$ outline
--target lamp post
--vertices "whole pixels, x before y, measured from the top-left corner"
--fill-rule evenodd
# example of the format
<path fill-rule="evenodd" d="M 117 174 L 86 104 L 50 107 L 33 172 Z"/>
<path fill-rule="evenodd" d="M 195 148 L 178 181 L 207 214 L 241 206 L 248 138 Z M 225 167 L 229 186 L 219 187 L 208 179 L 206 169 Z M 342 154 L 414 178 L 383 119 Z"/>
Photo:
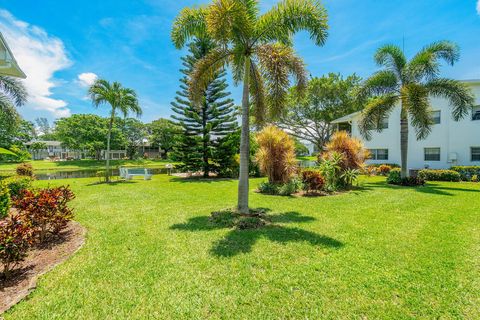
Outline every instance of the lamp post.
<path fill-rule="evenodd" d="M 25 73 L 21 70 L 16 61 L 6 41 L 0 32 L 0 75 L 13 77 L 25 79 L 26 77 Z"/>

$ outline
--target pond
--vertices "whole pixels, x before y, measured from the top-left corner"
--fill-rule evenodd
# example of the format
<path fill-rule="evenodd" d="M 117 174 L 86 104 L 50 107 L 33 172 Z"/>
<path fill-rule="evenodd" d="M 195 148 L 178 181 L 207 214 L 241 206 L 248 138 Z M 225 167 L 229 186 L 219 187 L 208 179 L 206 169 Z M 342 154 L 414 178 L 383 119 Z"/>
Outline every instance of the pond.
<path fill-rule="evenodd" d="M 96 177 L 98 170 L 93 170 L 89 170 L 59 171 L 36 171 L 35 174 L 37 180 L 51 180 L 79 178 L 87 178 Z M 153 175 L 163 174 L 167 174 L 169 169 L 165 168 L 147 168 Z M 111 176 L 119 176 L 119 169 L 111 169 Z M 170 169 L 173 174 L 174 170 Z"/>

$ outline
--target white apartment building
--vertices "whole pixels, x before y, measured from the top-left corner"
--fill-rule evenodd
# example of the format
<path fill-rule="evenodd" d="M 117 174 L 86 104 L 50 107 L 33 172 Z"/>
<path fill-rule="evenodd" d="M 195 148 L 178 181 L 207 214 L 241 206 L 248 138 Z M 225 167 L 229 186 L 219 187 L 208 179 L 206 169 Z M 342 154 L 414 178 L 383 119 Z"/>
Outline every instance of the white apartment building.
<path fill-rule="evenodd" d="M 430 98 L 433 109 L 432 117 L 435 123 L 429 136 L 423 140 L 417 140 L 414 128 L 410 126 L 409 131 L 408 162 L 409 169 L 415 170 L 425 168 L 439 169 L 446 168 L 456 165 L 480 165 L 480 80 L 469 80 L 464 82 L 471 86 L 476 98 L 475 106 L 471 114 L 457 122 L 453 120 L 451 109 L 447 100 L 438 98 Z M 372 158 L 368 162 L 372 164 L 379 163 L 401 163 L 400 146 L 400 107 L 398 106 L 382 124 L 383 132 L 372 131 L 372 140 L 367 140 L 362 137 L 359 131 L 358 123 L 361 116 L 360 112 L 351 114 L 334 121 L 340 130 L 348 130 L 352 136 L 361 139 L 372 154 Z"/>

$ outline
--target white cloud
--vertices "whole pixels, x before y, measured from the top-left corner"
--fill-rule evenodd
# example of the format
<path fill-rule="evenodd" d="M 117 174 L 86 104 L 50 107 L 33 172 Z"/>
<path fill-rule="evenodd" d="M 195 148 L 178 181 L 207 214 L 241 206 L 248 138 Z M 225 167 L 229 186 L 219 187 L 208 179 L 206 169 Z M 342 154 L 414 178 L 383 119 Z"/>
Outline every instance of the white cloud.
<path fill-rule="evenodd" d="M 478 14 L 480 15 L 480 0 L 477 1 L 476 9 Z"/>
<path fill-rule="evenodd" d="M 67 106 L 67 102 L 59 99 L 52 98 L 52 93 L 51 89 L 57 86 L 54 79 L 54 73 L 70 66 L 72 62 L 68 59 L 63 42 L 59 39 L 49 35 L 42 29 L 38 27 L 17 19 L 6 10 L 0 10 L 0 28 L 14 55 L 18 63 L 27 76 L 25 84 L 29 94 L 29 98 L 27 106 L 35 110 L 44 110 L 50 112 L 56 117 L 64 117 L 70 115 L 70 110 Z"/>
<path fill-rule="evenodd" d="M 88 87 L 92 85 L 98 78 L 98 77 L 95 73 L 89 72 L 85 73 L 82 73 L 78 75 L 78 83 L 83 87 Z"/>

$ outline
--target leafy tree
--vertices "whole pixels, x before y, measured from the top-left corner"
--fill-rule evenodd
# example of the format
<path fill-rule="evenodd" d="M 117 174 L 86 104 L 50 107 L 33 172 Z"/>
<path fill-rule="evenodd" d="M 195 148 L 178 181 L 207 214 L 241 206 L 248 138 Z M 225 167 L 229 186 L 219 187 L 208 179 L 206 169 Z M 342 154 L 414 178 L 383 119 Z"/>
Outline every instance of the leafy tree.
<path fill-rule="evenodd" d="M 189 170 L 197 171 L 202 169 L 204 177 L 208 177 L 214 166 L 211 162 L 211 158 L 218 144 L 218 139 L 234 131 L 237 127 L 235 107 L 232 99 L 228 98 L 230 93 L 225 91 L 228 87 L 225 77 L 225 71 L 216 71 L 204 90 L 202 100 L 199 105 L 192 104 L 189 97 L 190 75 L 197 61 L 207 55 L 215 46 L 212 41 L 204 38 L 195 40 L 189 44 L 189 54 L 182 59 L 185 68 L 180 71 L 185 75 L 181 80 L 181 91 L 177 92 L 177 96 L 172 104 L 172 111 L 177 114 L 172 116 L 183 130 L 184 138 L 180 139 L 176 154 L 180 161 L 185 162 Z"/>
<path fill-rule="evenodd" d="M 416 131 L 416 138 L 420 140 L 426 138 L 430 134 L 433 121 L 431 116 L 432 108 L 429 100 L 429 96 L 446 98 L 450 103 L 454 120 L 458 121 L 469 113 L 474 104 L 474 97 L 467 85 L 455 80 L 439 77 L 440 71 L 440 58 L 452 65 L 458 60 L 460 54 L 458 45 L 447 41 L 433 43 L 423 48 L 409 62 L 400 47 L 393 45 L 386 45 L 378 49 L 374 58 L 376 63 L 385 69 L 377 72 L 365 81 L 362 91 L 363 95 L 373 97 L 364 110 L 359 126 L 362 134 L 367 139 L 371 139 L 371 129 L 382 130 L 380 124 L 383 118 L 388 117 L 394 108 L 399 105 L 401 109 L 400 125 L 401 147 L 401 175 L 403 179 L 408 176 L 407 168 L 408 150 L 409 120 Z"/>
<path fill-rule="evenodd" d="M 125 145 L 128 157 L 132 160 L 137 154 L 138 147 L 142 145 L 143 141 L 147 136 L 147 126 L 140 121 L 134 118 L 126 118 L 119 122 L 118 126 L 122 133 L 123 138 L 125 141 L 124 145 Z"/>
<path fill-rule="evenodd" d="M 149 134 L 151 143 L 157 146 L 163 150 L 163 158 L 167 158 L 168 154 L 172 151 L 175 145 L 179 138 L 179 134 L 182 129 L 180 127 L 170 120 L 162 118 L 154 121 L 148 125 Z"/>
<path fill-rule="evenodd" d="M 44 141 L 56 140 L 57 138 L 54 133 L 54 128 L 49 122 L 47 118 L 40 117 L 42 118 L 37 118 L 36 117 L 35 122 L 37 126 L 37 130 L 36 135 L 38 135 Z"/>
<path fill-rule="evenodd" d="M 108 131 L 108 127 L 109 119 L 103 118 L 97 115 L 89 114 L 76 114 L 67 118 L 63 118 L 56 121 L 55 133 L 64 146 L 70 149 L 87 151 L 91 155 L 95 156 L 96 159 L 100 159 L 102 150 L 105 150 Z M 117 125 L 112 128 L 111 145 L 115 148 L 122 148 L 125 144 L 123 136 Z"/>
<path fill-rule="evenodd" d="M 325 9 L 318 0 L 283 0 L 272 9 L 260 16 L 259 1 L 253 0 L 214 0 L 208 7 L 184 8 L 175 21 L 172 32 L 172 38 L 176 47 L 180 49 L 191 39 L 209 37 L 218 45 L 196 63 L 190 79 L 190 95 L 195 105 L 200 106 L 203 100 L 205 90 L 218 73 L 227 65 L 231 67 L 235 83 L 243 83 L 242 113 L 238 205 L 238 211 L 243 214 L 249 214 L 248 200 L 249 194 L 249 157 L 250 99 L 251 97 L 255 119 L 261 124 L 267 115 L 272 118 L 279 115 L 284 107 L 289 85 L 289 76 L 293 75 L 300 90 L 306 86 L 306 74 L 303 61 L 297 56 L 292 48 L 292 35 L 301 30 L 308 31 L 312 40 L 318 45 L 323 45 L 327 36 L 327 17 Z"/>
<path fill-rule="evenodd" d="M 309 154 L 309 150 L 303 143 L 299 141 L 299 139 L 294 137 L 294 144 L 295 154 L 298 156 L 304 156 Z"/>
<path fill-rule="evenodd" d="M 336 119 L 351 113 L 361 110 L 366 100 L 358 98 L 358 92 L 362 79 L 354 74 L 345 78 L 338 74 L 331 73 L 326 76 L 312 78 L 308 83 L 307 92 L 304 96 L 299 96 L 296 90 L 291 91 L 288 102 L 289 107 L 278 122 L 278 126 L 284 129 L 297 138 L 311 142 L 320 150 L 329 139 L 335 127 L 330 123 Z"/>
<path fill-rule="evenodd" d="M 110 111 L 110 118 L 108 126 L 107 141 L 106 172 L 106 183 L 110 182 L 110 161 L 111 139 L 111 135 L 116 113 L 119 112 L 126 117 L 131 112 L 135 113 L 139 117 L 142 113 L 135 91 L 129 88 L 125 88 L 118 82 L 111 83 L 103 79 L 98 79 L 89 89 L 89 94 L 93 104 L 96 107 L 105 104 L 109 104 L 111 108 Z"/>

